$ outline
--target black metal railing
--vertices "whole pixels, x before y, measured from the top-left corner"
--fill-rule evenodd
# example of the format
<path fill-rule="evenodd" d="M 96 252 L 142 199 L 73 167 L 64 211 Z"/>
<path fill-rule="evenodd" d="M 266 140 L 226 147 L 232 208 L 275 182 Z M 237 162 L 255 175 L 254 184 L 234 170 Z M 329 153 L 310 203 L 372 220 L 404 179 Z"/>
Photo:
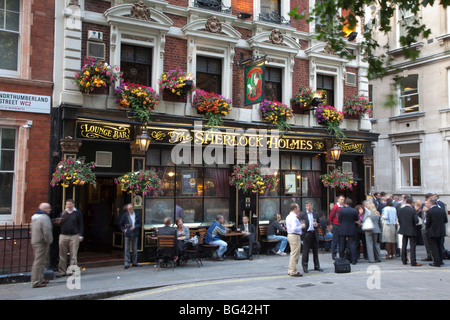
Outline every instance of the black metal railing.
<path fill-rule="evenodd" d="M 0 274 L 8 274 L 26 272 L 31 271 L 33 260 L 33 251 L 31 245 L 31 228 L 30 224 L 20 225 L 10 225 L 6 224 L 0 225 Z"/>
<path fill-rule="evenodd" d="M 194 5 L 196 7 L 200 8 L 214 11 L 224 13 L 231 14 L 231 5 L 230 7 L 226 6 L 219 0 L 195 0 Z"/>
<path fill-rule="evenodd" d="M 290 26 L 290 20 L 288 20 L 277 11 L 274 11 L 270 12 L 264 12 L 259 14 L 259 20 L 262 21 L 279 24 L 282 25 L 286 26 Z"/>

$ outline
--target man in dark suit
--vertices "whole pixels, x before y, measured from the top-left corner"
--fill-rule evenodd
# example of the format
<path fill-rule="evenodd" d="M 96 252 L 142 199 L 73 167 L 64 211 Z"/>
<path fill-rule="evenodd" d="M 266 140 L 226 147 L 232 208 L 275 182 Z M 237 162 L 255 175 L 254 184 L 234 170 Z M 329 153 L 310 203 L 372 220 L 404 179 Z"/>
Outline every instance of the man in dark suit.
<path fill-rule="evenodd" d="M 249 218 L 245 215 L 242 219 L 242 223 L 239 227 L 241 231 L 245 233 L 243 237 L 243 239 L 248 241 L 249 243 L 249 260 L 252 260 L 252 254 L 254 245 L 259 246 L 259 242 L 256 239 L 256 229 L 254 225 L 249 223 Z"/>
<path fill-rule="evenodd" d="M 401 256 L 403 264 L 406 265 L 407 263 L 407 249 L 408 239 L 410 242 L 410 256 L 411 266 L 422 266 L 416 262 L 416 258 L 417 232 L 417 228 L 416 226 L 419 221 L 416 211 L 412 206 L 413 200 L 411 196 L 407 196 L 405 200 L 406 204 L 402 207 L 398 209 L 398 222 L 400 226 L 398 233 L 403 235 L 402 240 Z"/>
<path fill-rule="evenodd" d="M 313 205 L 310 201 L 306 201 L 305 206 L 306 212 L 301 213 L 299 219 L 302 224 L 303 222 L 302 239 L 303 243 L 302 250 L 302 264 L 304 272 L 308 274 L 308 270 L 309 252 L 311 248 L 313 252 L 314 270 L 323 271 L 320 267 L 318 255 L 318 245 L 319 241 L 317 228 L 319 219 L 318 213 L 313 211 Z"/>
<path fill-rule="evenodd" d="M 429 265 L 436 267 L 440 267 L 443 263 L 442 237 L 445 237 L 446 232 L 445 229 L 445 225 L 448 221 L 447 215 L 444 210 L 437 205 L 437 200 L 434 196 L 426 200 L 425 204 L 428 209 L 427 212 L 425 225 L 429 239 L 430 238 L 433 263 Z"/>
<path fill-rule="evenodd" d="M 339 243 L 339 252 L 340 258 L 344 258 L 346 246 L 349 245 L 351 256 L 350 260 L 352 264 L 356 264 L 357 260 L 357 252 L 356 243 L 355 239 L 357 230 L 357 224 L 360 221 L 358 213 L 355 209 L 351 207 L 353 201 L 348 198 L 345 201 L 345 207 L 340 210 L 339 217 L 340 228 Z"/>

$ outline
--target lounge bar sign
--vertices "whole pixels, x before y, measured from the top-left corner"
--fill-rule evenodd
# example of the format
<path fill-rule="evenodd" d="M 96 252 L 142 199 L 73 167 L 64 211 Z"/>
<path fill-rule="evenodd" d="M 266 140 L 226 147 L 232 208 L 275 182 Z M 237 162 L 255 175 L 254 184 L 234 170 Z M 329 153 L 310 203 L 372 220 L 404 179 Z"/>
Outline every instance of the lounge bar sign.
<path fill-rule="evenodd" d="M 132 131 L 130 127 L 126 125 L 110 123 L 104 124 L 106 123 L 81 122 L 77 122 L 77 138 L 86 139 L 102 140 L 121 141 L 131 141 L 133 138 Z"/>

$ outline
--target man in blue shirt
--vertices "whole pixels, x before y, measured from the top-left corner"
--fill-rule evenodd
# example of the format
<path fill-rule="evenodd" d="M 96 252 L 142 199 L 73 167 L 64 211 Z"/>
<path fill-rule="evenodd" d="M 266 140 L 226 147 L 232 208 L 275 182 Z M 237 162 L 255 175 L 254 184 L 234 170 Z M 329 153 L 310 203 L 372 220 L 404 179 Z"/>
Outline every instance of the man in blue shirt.
<path fill-rule="evenodd" d="M 217 215 L 216 219 L 210 227 L 208 228 L 205 240 L 206 243 L 212 245 L 216 245 L 220 247 L 216 250 L 217 256 L 217 260 L 223 261 L 223 255 L 227 249 L 227 243 L 223 240 L 221 236 L 225 234 L 228 231 L 221 225 L 224 221 L 224 217 L 221 215 Z"/>

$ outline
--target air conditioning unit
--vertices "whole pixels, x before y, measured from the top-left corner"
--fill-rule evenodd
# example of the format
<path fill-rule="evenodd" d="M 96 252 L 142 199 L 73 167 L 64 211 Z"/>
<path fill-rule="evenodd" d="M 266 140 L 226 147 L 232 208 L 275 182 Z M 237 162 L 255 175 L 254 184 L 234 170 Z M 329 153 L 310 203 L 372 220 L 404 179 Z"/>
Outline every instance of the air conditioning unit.
<path fill-rule="evenodd" d="M 88 30 L 88 40 L 103 41 L 103 32 L 96 31 L 90 30 Z"/>
<path fill-rule="evenodd" d="M 96 151 L 96 158 L 95 163 L 96 167 L 112 167 L 112 152 L 102 151 Z"/>
<path fill-rule="evenodd" d="M 356 80 L 357 78 L 355 73 L 346 73 L 345 76 L 345 84 L 348 86 L 356 86 Z"/>
<path fill-rule="evenodd" d="M 97 60 L 105 60 L 105 44 L 96 42 L 87 41 L 87 55 L 88 57 L 92 57 Z"/>

